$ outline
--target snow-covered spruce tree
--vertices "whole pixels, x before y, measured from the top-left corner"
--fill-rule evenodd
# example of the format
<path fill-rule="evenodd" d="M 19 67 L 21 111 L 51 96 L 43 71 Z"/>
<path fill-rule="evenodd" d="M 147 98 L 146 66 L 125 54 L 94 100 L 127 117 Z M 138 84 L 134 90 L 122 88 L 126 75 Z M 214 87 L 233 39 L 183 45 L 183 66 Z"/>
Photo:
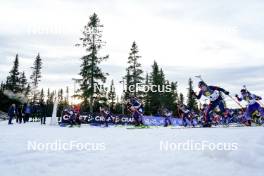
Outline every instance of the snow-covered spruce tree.
<path fill-rule="evenodd" d="M 19 72 L 19 58 L 17 53 L 16 55 L 15 60 L 12 68 L 10 72 L 8 73 L 11 74 L 7 77 L 6 82 L 5 89 L 12 91 L 12 92 L 17 93 L 21 91 L 19 77 L 20 73 Z"/>
<path fill-rule="evenodd" d="M 141 64 L 139 62 L 139 58 L 141 58 L 142 57 L 138 55 L 139 52 L 138 47 L 135 41 L 134 41 L 130 50 L 129 56 L 128 58 L 128 62 L 129 66 L 127 68 L 127 78 L 131 79 L 128 81 L 127 82 L 127 86 L 133 85 L 134 89 L 136 88 L 138 82 L 139 83 L 143 83 L 141 82 L 145 79 L 142 77 L 143 71 L 141 68 Z M 136 96 L 140 95 L 143 92 L 137 92 L 137 90 L 133 90 L 133 95 Z"/>
<path fill-rule="evenodd" d="M 38 100 L 39 100 L 40 91 L 39 93 L 38 88 L 38 87 L 41 80 L 41 74 L 42 64 L 42 60 L 40 56 L 40 54 L 38 54 L 33 64 L 33 67 L 30 68 L 33 70 L 31 77 L 30 75 L 31 82 L 32 96 L 31 94 L 32 98 L 32 102 L 34 103 Z"/>
<path fill-rule="evenodd" d="M 95 85 L 95 84 L 98 84 L 98 80 L 99 81 L 105 82 L 107 74 L 103 72 L 101 68 L 99 66 L 102 61 L 106 60 L 109 56 L 102 56 L 104 57 L 99 56 L 99 52 L 101 49 L 104 43 L 102 40 L 102 31 L 103 25 L 100 24 L 100 21 L 97 14 L 94 13 L 91 17 L 90 15 L 90 20 L 87 25 L 85 25 L 82 35 L 80 39 L 82 43 L 76 45 L 78 46 L 80 45 L 85 48 L 85 49 L 88 54 L 82 57 L 81 59 L 82 61 L 80 75 L 82 76 L 82 80 L 80 85 L 80 89 L 82 93 L 82 95 L 81 95 L 84 100 L 84 104 L 88 104 L 89 103 L 91 113 L 93 112 L 93 108 L 95 89 L 94 91 Z"/>

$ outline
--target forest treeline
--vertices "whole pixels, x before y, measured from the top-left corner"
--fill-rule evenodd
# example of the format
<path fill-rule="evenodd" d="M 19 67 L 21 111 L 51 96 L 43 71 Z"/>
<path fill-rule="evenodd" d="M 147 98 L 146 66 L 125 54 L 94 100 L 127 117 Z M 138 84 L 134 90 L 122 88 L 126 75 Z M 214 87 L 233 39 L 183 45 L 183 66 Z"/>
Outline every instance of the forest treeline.
<path fill-rule="evenodd" d="M 125 102 L 129 97 L 134 96 L 138 97 L 140 101 L 144 104 L 144 110 L 146 115 L 152 115 L 159 114 L 160 109 L 167 108 L 173 111 L 176 116 L 178 113 L 178 105 L 186 104 L 191 109 L 197 110 L 198 106 L 197 102 L 191 93 L 193 89 L 193 84 L 192 79 L 188 79 L 189 88 L 186 97 L 178 91 L 178 81 L 169 81 L 166 77 L 164 70 L 160 67 L 156 61 L 153 61 L 151 72 L 147 73 L 142 69 L 140 51 L 136 42 L 137 41 L 133 41 L 127 59 L 126 74 L 122 77 L 125 90 L 119 97 L 115 91 L 115 86 L 116 80 L 110 80 L 111 84 L 107 87 L 106 82 L 109 73 L 105 73 L 100 64 L 110 58 L 109 55 L 101 56 L 100 51 L 104 46 L 106 42 L 102 40 L 103 27 L 97 14 L 93 13 L 90 17 L 88 22 L 84 27 L 82 34 L 80 38 L 80 43 L 76 44 L 77 47 L 83 47 L 87 54 L 80 58 L 82 61 L 79 74 L 82 79 L 79 80 L 80 88 L 72 95 L 70 95 L 68 85 L 58 90 L 53 90 L 40 88 L 40 81 L 46 77 L 42 77 L 42 68 L 45 64 L 39 53 L 35 58 L 31 70 L 32 72 L 29 78 L 26 77 L 25 71 L 20 71 L 19 62 L 19 55 L 17 54 L 14 59 L 13 66 L 8 75 L 5 81 L 1 82 L 0 93 L 0 106 L 1 110 L 6 111 L 8 107 L 11 103 L 26 103 L 37 104 L 41 103 L 46 105 L 48 110 L 48 114 L 51 115 L 55 96 L 59 102 L 59 111 L 71 105 L 71 98 L 77 98 L 82 100 L 81 106 L 81 110 L 85 112 L 96 112 L 102 104 L 107 105 L 113 113 L 119 114 L 123 113 L 127 113 L 124 107 Z M 130 91 L 130 87 L 135 87 L 140 84 L 147 86 L 169 86 L 171 91 Z M 102 91 L 94 88 L 98 85 L 109 88 Z"/>

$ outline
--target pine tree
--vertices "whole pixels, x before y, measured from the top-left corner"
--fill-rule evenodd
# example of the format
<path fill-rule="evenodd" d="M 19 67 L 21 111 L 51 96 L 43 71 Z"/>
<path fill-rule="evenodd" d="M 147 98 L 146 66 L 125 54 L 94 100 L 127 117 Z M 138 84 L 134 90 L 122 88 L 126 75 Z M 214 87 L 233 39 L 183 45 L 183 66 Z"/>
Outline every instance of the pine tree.
<path fill-rule="evenodd" d="M 168 85 L 170 84 L 169 81 L 166 81 L 165 75 L 162 68 L 161 68 L 159 72 L 159 84 L 158 84 L 160 88 L 158 88 L 158 91 L 160 91 L 159 93 L 161 97 L 161 107 L 165 107 L 166 101 L 166 94 L 164 86 L 166 86 L 168 83 Z"/>
<path fill-rule="evenodd" d="M 25 91 L 25 96 L 28 96 L 30 92 L 31 88 L 29 83 L 28 83 L 26 88 Z"/>
<path fill-rule="evenodd" d="M 34 67 L 30 67 L 33 69 L 33 72 L 31 76 L 30 77 L 31 81 L 32 95 L 32 100 L 34 104 L 39 97 L 38 86 L 41 80 L 41 74 L 42 64 L 42 60 L 39 54 L 38 54 L 36 58 L 35 59 L 33 66 Z"/>
<path fill-rule="evenodd" d="M 20 73 L 19 81 L 20 85 L 20 92 L 21 92 L 25 93 L 27 90 L 27 88 L 28 84 L 27 79 L 25 75 L 25 72 L 21 72 L 23 73 Z"/>
<path fill-rule="evenodd" d="M 132 83 L 131 79 L 132 81 L 130 72 L 127 68 L 127 74 L 125 76 L 126 88 L 125 92 L 124 97 L 125 100 L 129 99 L 131 93 L 129 87 L 131 87 L 129 86 L 133 84 Z"/>
<path fill-rule="evenodd" d="M 19 60 L 18 55 L 17 53 L 15 59 L 14 64 L 10 72 L 9 71 L 10 75 L 7 77 L 6 84 L 6 89 L 10 90 L 15 93 L 16 93 L 20 92 L 19 77 Z"/>
<path fill-rule="evenodd" d="M 149 92 L 150 100 L 150 109 L 152 114 L 156 114 L 164 105 L 164 93 L 158 90 L 158 87 L 161 87 L 165 85 L 165 77 L 163 72 L 161 68 L 160 70 L 159 67 L 156 61 L 154 61 L 154 63 L 152 66 L 152 71 L 150 75 L 150 83 L 152 86 L 156 86 L 156 90 L 157 89 L 155 92 L 151 91 Z"/>
<path fill-rule="evenodd" d="M 48 87 L 47 93 L 47 97 L 46 104 L 49 104 L 50 102 L 50 89 Z"/>
<path fill-rule="evenodd" d="M 144 101 L 145 109 L 144 107 L 145 111 L 146 116 L 147 115 L 151 115 L 150 102 L 150 92 L 148 91 L 149 92 L 145 92 L 144 95 Z M 146 86 L 150 86 L 149 76 L 148 72 L 146 75 L 145 84 Z"/>
<path fill-rule="evenodd" d="M 1 82 L 0 91 L 4 91 L 5 85 L 3 82 L 4 81 Z"/>
<path fill-rule="evenodd" d="M 178 97 L 177 86 L 177 82 L 171 82 L 170 84 L 168 80 L 165 85 L 166 86 L 170 86 L 171 90 L 170 91 L 168 90 L 164 92 L 163 101 L 162 106 L 167 108 L 172 111 L 178 115 L 177 104 L 178 106 Z"/>
<path fill-rule="evenodd" d="M 193 110 L 198 111 L 198 105 L 196 100 L 192 93 L 193 91 L 193 82 L 191 78 L 189 80 L 189 84 L 188 82 L 189 85 L 187 99 L 188 97 L 187 102 L 188 109 L 189 108 Z"/>
<path fill-rule="evenodd" d="M 114 107 L 116 98 L 116 94 L 114 85 L 114 81 L 112 79 L 110 87 L 108 94 L 108 99 L 110 102 L 110 110 L 113 111 L 114 111 Z"/>
<path fill-rule="evenodd" d="M 40 103 L 44 103 L 45 96 L 43 88 L 42 87 L 40 94 Z"/>
<path fill-rule="evenodd" d="M 179 98 L 179 105 L 183 105 L 184 103 L 184 96 L 181 92 Z"/>
<path fill-rule="evenodd" d="M 141 82 L 145 79 L 142 77 L 143 71 L 141 68 L 141 65 L 138 60 L 142 57 L 138 55 L 139 49 L 138 51 L 138 47 L 135 41 L 134 41 L 130 50 L 129 57 L 128 56 L 128 61 L 129 67 L 128 65 L 127 72 L 130 74 L 126 76 L 129 76 L 131 80 L 128 83 L 127 81 L 128 87 L 133 84 L 134 89 L 136 89 L 137 85 L 137 83 L 143 83 Z M 141 93 L 136 91 L 138 90 L 133 90 L 132 89 L 134 96 L 136 96 Z"/>
<path fill-rule="evenodd" d="M 66 95 L 65 102 L 68 106 L 69 104 L 69 87 L 67 85 L 66 90 Z"/>
<path fill-rule="evenodd" d="M 59 89 L 58 94 L 58 103 L 57 116 L 61 117 L 62 116 L 62 112 L 63 110 L 67 105 L 64 98 L 64 93 L 63 89 Z"/>
<path fill-rule="evenodd" d="M 97 81 L 101 81 L 105 83 L 107 74 L 105 74 L 99 66 L 100 63 L 108 58 L 108 55 L 100 58 L 99 54 L 98 54 L 104 43 L 102 40 L 102 29 L 103 25 L 101 25 L 98 16 L 94 13 L 91 17 L 90 15 L 90 20 L 88 23 L 84 28 L 83 35 L 80 39 L 82 43 L 82 48 L 83 46 L 88 54 L 88 55 L 84 56 L 81 58 L 82 62 L 80 75 L 82 76 L 82 80 L 81 83 L 80 88 L 82 92 L 82 96 L 85 104 L 88 104 L 88 99 L 90 98 L 89 102 L 90 108 L 90 112 L 93 112 L 94 95 L 95 89 L 94 91 L 95 84 L 99 84 L 98 83 Z"/>
<path fill-rule="evenodd" d="M 46 99 L 47 112 L 48 116 L 51 116 L 52 115 L 53 107 L 53 99 L 55 94 L 53 93 L 55 92 L 51 92 L 49 88 L 47 91 L 47 101 Z"/>
<path fill-rule="evenodd" d="M 62 102 L 64 98 L 63 93 L 63 89 L 60 89 L 58 92 L 58 99 L 61 103 Z"/>

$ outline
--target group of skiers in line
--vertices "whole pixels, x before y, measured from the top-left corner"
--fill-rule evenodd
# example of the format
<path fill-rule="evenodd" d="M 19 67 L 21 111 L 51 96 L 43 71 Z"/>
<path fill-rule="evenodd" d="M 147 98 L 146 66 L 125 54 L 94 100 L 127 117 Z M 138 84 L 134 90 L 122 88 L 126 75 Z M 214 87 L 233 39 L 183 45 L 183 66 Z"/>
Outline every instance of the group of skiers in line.
<path fill-rule="evenodd" d="M 179 118 L 182 126 L 193 126 L 200 125 L 204 127 L 210 127 L 213 125 L 223 125 L 231 123 L 235 123 L 244 124 L 247 126 L 251 126 L 252 118 L 255 117 L 259 117 L 259 124 L 263 123 L 264 114 L 264 110 L 259 102 L 262 98 L 249 92 L 246 88 L 241 89 L 240 95 L 236 95 L 236 100 L 230 96 L 230 93 L 224 89 L 216 86 L 209 86 L 203 81 L 201 81 L 197 84 L 200 90 L 197 95 L 193 90 L 192 94 L 195 98 L 200 99 L 203 95 L 210 100 L 210 104 L 204 104 L 200 111 L 198 112 L 188 108 L 186 105 L 179 105 L 178 110 Z M 131 115 L 134 119 L 134 126 L 144 126 L 142 119 L 143 119 L 144 111 L 143 103 L 135 96 L 131 95 L 126 104 L 127 108 Z M 85 119 L 80 118 L 80 112 L 74 108 L 67 112 L 66 111 L 67 122 L 71 124 L 71 125 L 85 123 Z M 100 107 L 100 115 L 104 117 L 104 123 L 107 128 L 109 119 L 112 119 L 112 122 L 115 122 L 115 120 L 109 109 L 105 104 Z M 241 108 L 235 110 L 226 108 L 222 94 L 229 96 L 239 105 L 241 106 Z M 173 116 L 173 112 L 167 108 L 163 108 L 160 114 L 164 117 L 165 127 L 172 124 L 171 119 Z M 241 101 L 245 101 L 248 103 L 245 109 L 240 104 Z"/>
<path fill-rule="evenodd" d="M 31 122 L 36 121 L 40 121 L 42 125 L 43 123 L 45 126 L 46 122 L 46 107 L 43 103 L 32 105 L 29 103 L 24 103 L 26 104 L 19 105 L 13 104 L 9 107 L 8 112 L 8 118 L 9 116 L 8 123 L 10 125 L 14 124 L 12 123 L 13 119 L 16 119 L 16 123 L 20 123 L 18 124 L 29 122 L 30 117 L 31 118 Z"/>
<path fill-rule="evenodd" d="M 203 81 L 201 81 L 197 84 L 200 90 L 197 95 L 193 90 L 192 94 L 195 98 L 200 99 L 203 95 L 210 100 L 210 104 L 204 104 L 200 111 L 198 112 L 188 108 L 186 105 L 178 105 L 178 113 L 181 120 L 183 126 L 194 126 L 198 124 L 202 125 L 204 127 L 210 127 L 213 125 L 225 124 L 234 123 L 242 123 L 247 126 L 251 126 L 252 117 L 256 116 L 261 118 L 263 123 L 264 114 L 264 110 L 260 103 L 261 97 L 253 94 L 245 88 L 241 89 L 240 95 L 236 95 L 236 100 L 230 96 L 230 93 L 226 90 L 222 88 L 215 86 L 209 86 Z M 37 116 L 31 114 L 39 114 L 37 115 L 41 120 L 41 124 L 45 124 L 46 116 L 45 105 L 43 104 L 38 105 L 33 108 L 28 104 L 24 104 L 24 106 L 16 108 L 14 104 L 9 108 L 8 114 L 9 116 L 9 120 L 8 124 L 12 124 L 12 119 L 17 116 L 17 122 L 22 124 L 22 118 L 24 122 L 27 122 L 30 116 L 32 117 Z M 134 119 L 134 125 L 139 126 L 144 125 L 142 119 L 143 119 L 144 109 L 143 104 L 136 96 L 131 96 L 127 101 L 126 105 L 128 110 L 131 114 Z M 61 120 L 62 124 L 79 125 L 83 123 L 87 123 L 80 115 L 80 108 L 81 107 L 77 106 L 64 110 L 63 115 Z M 106 128 L 108 125 L 108 121 L 110 118 L 114 122 L 113 117 L 109 109 L 105 104 L 100 107 L 100 115 L 104 117 L 104 121 Z M 225 107 L 224 99 L 222 95 L 223 93 L 233 99 L 241 108 L 236 110 L 229 109 Z M 171 119 L 173 116 L 173 112 L 167 108 L 163 108 L 161 114 L 164 118 L 165 126 L 172 125 Z M 246 101 L 247 103 L 246 109 L 241 107 L 240 103 L 241 101 Z"/>
<path fill-rule="evenodd" d="M 236 100 L 230 96 L 230 93 L 224 89 L 216 86 L 209 86 L 203 81 L 201 81 L 197 84 L 200 90 L 197 95 L 193 90 L 192 94 L 195 98 L 200 99 L 203 95 L 210 100 L 210 103 L 204 105 L 200 112 L 198 113 L 191 109 L 188 109 L 186 105 L 181 105 L 178 107 L 180 116 L 183 120 L 183 126 L 198 124 L 200 123 L 203 127 L 210 127 L 213 125 L 233 123 L 242 123 L 247 126 L 251 126 L 252 118 L 254 116 L 258 116 L 263 122 L 264 114 L 264 110 L 260 103 L 261 97 L 251 93 L 245 88 L 241 89 L 240 95 L 235 95 Z M 129 105 L 128 108 L 135 120 L 135 125 L 138 126 L 143 125 L 142 119 L 143 115 L 143 105 L 136 97 L 132 97 L 128 102 Z M 225 106 L 224 99 L 222 95 L 223 93 L 233 99 L 242 109 L 237 110 L 227 109 Z M 165 118 L 165 127 L 171 124 L 170 118 L 171 118 L 173 113 L 168 108 L 164 108 L 162 113 Z M 248 105 L 244 109 L 240 104 L 241 101 L 246 101 Z M 218 112 L 215 110 L 218 109 Z"/>
<path fill-rule="evenodd" d="M 227 110 L 226 110 L 223 99 L 222 94 L 221 96 L 222 93 L 228 96 L 240 106 L 242 107 L 239 102 L 244 101 L 248 102 L 247 103 L 246 109 L 242 108 L 241 111 L 242 111 L 244 124 L 248 126 L 251 126 L 252 116 L 257 112 L 262 119 L 264 116 L 264 110 L 259 103 L 262 99 L 261 97 L 251 93 L 245 88 L 241 89 L 240 93 L 241 95 L 235 94 L 236 100 L 231 97 L 229 92 L 222 88 L 220 88 L 216 86 L 208 86 L 204 81 L 200 81 L 198 85 L 200 89 L 198 96 L 195 92 L 193 92 L 193 96 L 194 96 L 198 99 L 199 99 L 203 96 L 204 96 L 210 99 L 210 103 L 206 109 L 205 112 L 204 118 L 205 121 L 204 126 L 206 127 L 210 127 L 212 123 L 211 113 L 215 110 L 214 109 L 218 107 L 220 111 L 220 116 L 224 117 Z"/>

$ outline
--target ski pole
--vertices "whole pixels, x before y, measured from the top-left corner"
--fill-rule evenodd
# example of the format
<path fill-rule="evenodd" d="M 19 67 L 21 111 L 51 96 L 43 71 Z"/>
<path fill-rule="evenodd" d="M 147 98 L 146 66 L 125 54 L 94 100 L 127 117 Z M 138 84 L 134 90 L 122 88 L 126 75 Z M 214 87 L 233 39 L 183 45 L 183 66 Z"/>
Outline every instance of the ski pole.
<path fill-rule="evenodd" d="M 259 100 L 257 101 L 264 109 L 264 104 Z"/>
<path fill-rule="evenodd" d="M 242 108 L 242 111 L 245 111 L 243 109 L 245 108 L 238 102 L 230 95 L 227 96 L 230 97 L 236 104 Z"/>
<path fill-rule="evenodd" d="M 197 78 L 204 82 L 205 84 L 205 82 L 202 77 L 201 75 L 198 75 L 194 77 Z"/>

